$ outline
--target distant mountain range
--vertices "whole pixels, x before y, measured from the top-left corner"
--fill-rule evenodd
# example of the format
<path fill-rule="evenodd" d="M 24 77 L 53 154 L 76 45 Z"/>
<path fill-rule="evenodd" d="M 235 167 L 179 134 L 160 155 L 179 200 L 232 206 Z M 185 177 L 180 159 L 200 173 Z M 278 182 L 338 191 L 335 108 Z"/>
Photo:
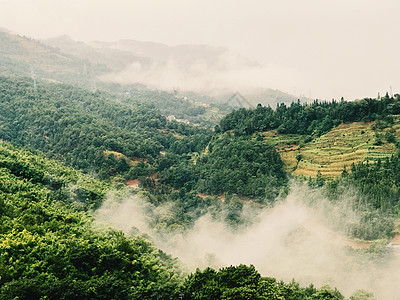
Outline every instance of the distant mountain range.
<path fill-rule="evenodd" d="M 212 83 L 213 73 L 220 77 L 229 76 L 233 73 L 260 67 L 258 63 L 233 53 L 225 48 L 206 45 L 186 45 L 170 46 L 160 43 L 129 40 L 121 40 L 114 42 L 107 42 L 95 41 L 86 43 L 75 41 L 66 35 L 55 38 L 44 40 L 42 42 L 59 50 L 89 61 L 94 64 L 103 64 L 110 68 L 113 72 L 99 78 L 107 81 L 118 82 L 124 84 L 141 83 L 151 88 L 180 91 L 185 96 L 191 91 L 210 96 L 207 101 L 201 101 L 209 104 L 209 100 L 224 103 L 233 99 L 238 89 L 224 86 L 215 87 Z M 254 106 L 258 104 L 271 105 L 282 102 L 289 103 L 298 99 L 298 97 L 271 88 L 252 88 L 240 93 Z M 310 101 L 309 97 L 301 97 L 301 101 Z M 241 105 L 234 101 L 230 104 L 236 107 Z M 203 87 L 210 83 L 208 90 Z M 206 78 L 211 78 L 208 83 Z"/>
<path fill-rule="evenodd" d="M 260 67 L 258 63 L 233 53 L 225 48 L 202 45 L 186 45 L 170 46 L 159 43 L 128 40 L 122 40 L 114 42 L 104 42 L 100 41 L 86 42 L 76 41 L 65 35 L 54 38 L 39 41 L 31 38 L 14 34 L 5 29 L 0 29 L 0 75 L 13 76 L 27 76 L 35 79 L 67 83 L 94 90 L 98 88 L 104 88 L 110 91 L 110 83 L 119 83 L 119 91 L 128 90 L 137 87 L 169 91 L 185 96 L 191 92 L 197 102 L 229 105 L 233 107 L 241 107 L 242 103 L 235 100 L 237 91 L 249 102 L 243 106 L 255 106 L 259 103 L 272 106 L 282 102 L 289 103 L 298 99 L 294 96 L 274 89 L 262 88 L 243 89 L 239 82 L 237 86 L 227 81 L 238 74 Z M 302 98 L 303 102 L 311 99 Z"/>
<path fill-rule="evenodd" d="M 89 60 L 60 51 L 41 42 L 30 38 L 10 33 L 6 30 L 0 30 L 0 75 L 7 76 L 25 76 L 50 81 L 68 83 L 84 87 L 90 86 L 96 76 L 110 72 L 109 66 L 102 64 L 91 64 Z"/>
<path fill-rule="evenodd" d="M 133 54 L 132 52 L 114 48 L 98 47 L 94 47 L 89 44 L 71 39 L 68 35 L 65 35 L 41 41 L 45 44 L 59 50 L 64 53 L 67 53 L 76 57 L 90 61 L 93 64 L 102 64 L 108 66 L 113 71 L 118 71 L 124 69 L 128 65 L 139 62 L 144 65 L 150 65 L 152 61 L 148 58 Z M 96 44 L 101 42 L 95 42 Z"/>

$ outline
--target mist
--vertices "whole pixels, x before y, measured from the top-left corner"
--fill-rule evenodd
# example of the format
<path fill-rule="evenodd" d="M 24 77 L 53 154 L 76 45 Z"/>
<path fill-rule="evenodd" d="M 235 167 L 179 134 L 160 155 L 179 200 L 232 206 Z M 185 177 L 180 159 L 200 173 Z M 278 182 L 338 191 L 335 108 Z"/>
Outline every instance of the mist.
<path fill-rule="evenodd" d="M 202 59 L 196 60 L 184 66 L 178 61 L 171 58 L 166 63 L 154 63 L 150 66 L 144 66 L 140 62 L 136 62 L 128 66 L 123 70 L 119 72 L 109 73 L 98 78 L 103 81 L 114 82 L 122 84 L 128 84 L 141 83 L 152 89 L 190 91 L 213 96 L 217 96 L 222 93 L 240 91 L 244 93 L 248 92 L 251 93 L 258 89 L 271 87 L 278 88 L 285 88 L 280 83 L 279 78 L 284 75 L 284 71 L 277 68 L 267 67 L 254 63 L 253 64 L 246 62 L 237 55 L 227 51 L 215 58 L 216 62 L 212 64 Z M 305 95 L 308 91 L 298 89 L 294 92 L 299 95 Z M 292 74 L 291 77 L 297 76 Z"/>
<path fill-rule="evenodd" d="M 347 297 L 360 288 L 373 292 L 378 299 L 396 299 L 400 283 L 400 275 L 398 271 L 400 264 L 400 254 L 386 248 L 377 252 L 363 248 L 375 248 L 379 242 L 359 242 L 346 238 L 345 233 L 351 225 L 360 221 L 360 216 L 352 205 L 354 194 L 349 192 L 333 203 L 325 199 L 320 192 L 303 186 L 294 185 L 290 194 L 272 207 L 257 210 L 250 205 L 244 209 L 247 219 L 251 219 L 250 225 L 233 229 L 210 213 L 199 218 L 191 229 L 184 231 L 180 229 L 176 231 L 154 228 L 154 219 L 166 218 L 173 213 L 174 208 L 171 203 L 155 207 L 142 198 L 135 196 L 119 200 L 112 195 L 96 213 L 96 219 L 101 223 L 105 223 L 134 235 L 141 233 L 150 236 L 156 246 L 175 257 L 179 258 L 191 271 L 209 266 L 218 268 L 230 265 L 253 264 L 263 276 L 274 277 L 287 282 L 294 279 L 303 285 L 313 284 L 319 287 L 327 284 L 338 289 Z M 383 246 L 387 241 L 379 241 Z"/>
<path fill-rule="evenodd" d="M 278 89 L 296 96 L 300 93 L 319 99 L 339 99 L 343 96 L 347 100 L 368 97 L 376 97 L 378 92 L 382 95 L 392 87 L 394 94 L 399 92 L 397 71 L 400 65 L 398 57 L 399 39 L 398 12 L 400 8 L 399 1 L 389 0 L 318 1 L 314 0 L 294 1 L 253 0 L 249 1 L 191 1 L 173 0 L 169 1 L 151 0 L 122 1 L 86 0 L 77 2 L 42 0 L 33 1 L 21 0 L 9 1 L 1 0 L 0 25 L 18 33 L 36 38 L 48 38 L 66 34 L 77 40 L 88 41 L 96 40 L 111 41 L 126 39 L 160 42 L 168 45 L 201 44 L 224 47 L 260 63 L 263 67 L 262 76 L 256 76 L 258 69 L 229 75 L 221 80 L 222 74 L 212 80 L 211 85 L 226 81 L 234 83 L 240 79 L 247 81 L 263 81 L 261 87 Z M 163 76 L 158 79 L 162 86 L 171 86 L 176 82 Z M 184 77 L 187 72 L 175 74 L 176 78 Z M 204 79 L 194 86 L 207 84 Z M 186 79 L 185 87 L 191 85 L 190 79 Z M 156 79 L 159 70 L 152 70 Z M 170 74 L 173 79 L 175 71 Z"/>

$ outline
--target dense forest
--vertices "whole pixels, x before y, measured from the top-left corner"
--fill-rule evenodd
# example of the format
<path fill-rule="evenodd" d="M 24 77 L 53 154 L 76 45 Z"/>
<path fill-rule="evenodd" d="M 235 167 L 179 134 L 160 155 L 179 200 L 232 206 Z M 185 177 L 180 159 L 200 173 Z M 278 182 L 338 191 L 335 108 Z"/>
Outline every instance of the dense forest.
<path fill-rule="evenodd" d="M 107 93 L 102 92 L 92 93 L 66 85 L 39 84 L 36 91 L 29 80 L 13 80 L 2 78 L 1 83 L 0 138 L 42 151 L 50 158 L 54 158 L 82 171 L 95 174 L 98 178 L 119 180 L 138 179 L 141 185 L 149 189 L 160 203 L 171 197 L 171 191 L 184 189 L 187 193 L 179 193 L 186 198 L 188 194 L 200 201 L 196 193 L 205 193 L 210 195 L 233 194 L 252 198 L 268 196 L 272 201 L 287 183 L 281 160 L 272 147 L 251 138 L 240 138 L 230 137 L 224 134 L 215 135 L 211 130 L 167 120 L 154 108 L 141 102 L 123 102 Z M 265 181 L 270 182 L 270 187 L 266 193 Z M 158 185 L 150 174 L 157 174 Z M 218 180 L 211 179 L 218 173 Z M 238 153 L 231 158 L 233 152 Z M 222 169 L 224 176 L 219 174 Z"/>
<path fill-rule="evenodd" d="M 84 90 L 65 85 L 39 85 L 35 90 L 30 81 L 24 80 L 13 80 L 2 78 L 1 83 L 1 139 L 12 141 L 38 149 L 46 153 L 51 157 L 57 157 L 74 167 L 87 171 L 102 172 L 109 172 L 104 176 L 110 176 L 118 174 L 129 168 L 127 159 L 116 161 L 111 154 L 116 151 L 130 158 L 154 159 L 159 156 L 160 150 L 171 147 L 179 138 L 194 134 L 202 134 L 203 130 L 178 123 L 167 123 L 166 118 L 150 107 L 145 104 L 137 102 L 125 105 L 106 93 L 91 93 Z M 105 155 L 105 151 L 110 151 L 111 155 Z"/>
<path fill-rule="evenodd" d="M 145 102 L 146 92 L 141 99 L 100 91 L 92 92 L 68 85 L 39 81 L 35 85 L 31 79 L 0 77 L 0 248 L 0 299 L 41 299 L 48 298 L 79 299 L 345 299 L 338 290 L 328 287 L 301 287 L 297 282 L 285 283 L 262 275 L 252 266 L 231 266 L 216 270 L 208 268 L 190 273 L 180 262 L 155 247 L 148 236 L 138 233 L 131 236 L 112 228 L 98 228 L 93 215 L 110 193 L 118 195 L 138 195 L 156 207 L 172 202 L 175 208 L 165 217 L 154 220 L 152 226 L 157 232 L 190 229 L 201 216 L 210 215 L 223 220 L 233 230 L 241 231 L 247 225 L 243 211 L 245 206 L 251 204 L 260 209 L 278 204 L 290 191 L 290 180 L 296 180 L 320 191 L 333 202 L 346 191 L 353 190 L 356 195 L 353 205 L 362 215 L 361 223 L 348 228 L 347 236 L 365 240 L 388 239 L 394 235 L 396 217 L 399 212 L 399 178 L 400 156 L 396 153 L 389 159 L 355 164 L 334 180 L 325 180 L 322 176 L 294 179 L 285 169 L 280 154 L 258 133 L 274 129 L 282 133 L 296 133 L 313 138 L 344 122 L 376 121 L 375 127 L 395 123 L 395 115 L 400 113 L 399 96 L 353 101 L 281 104 L 275 110 L 260 105 L 254 109 L 238 109 L 224 117 L 214 129 L 167 120 L 151 101 Z M 357 291 L 352 299 L 370 299 L 370 292 Z M 127 186 L 129 182 L 137 182 L 137 188 Z"/>
<path fill-rule="evenodd" d="M 67 299 L 112 298 L 126 299 L 127 297 L 141 299 L 154 295 L 162 298 L 173 294 L 177 286 L 179 275 L 172 270 L 173 261 L 141 238 L 129 239 L 119 232 L 110 230 L 102 232 L 93 229 L 92 224 L 93 219 L 85 210 L 101 202 L 108 187 L 106 183 L 95 180 L 90 177 L 72 169 L 21 148 L 3 142 L 0 146 L 1 150 L 1 210 L 0 299 L 38 299 L 43 297 Z M 133 284 L 136 288 L 131 290 Z"/>
<path fill-rule="evenodd" d="M 42 42 L 30 38 L 9 33 L 0 28 L 0 75 L 15 78 L 26 76 L 36 81 L 40 80 L 71 84 L 94 92 L 98 89 L 117 95 L 123 101 L 136 103 L 140 101 L 155 106 L 160 112 L 166 116 L 172 115 L 178 119 L 188 120 L 192 123 L 208 126 L 215 126 L 223 115 L 220 110 L 227 108 L 214 105 L 206 105 L 190 99 L 196 99 L 197 95 L 190 97 L 179 96 L 175 93 L 156 90 L 150 90 L 140 84 L 122 85 L 115 83 L 100 81 L 98 77 L 117 70 L 123 70 L 127 64 L 140 61 L 142 65 L 150 65 L 151 61 L 145 58 L 136 56 L 126 52 L 109 50 L 102 53 L 94 49 L 89 53 L 83 48 L 83 56 L 77 55 L 76 51 L 83 43 L 76 42 L 72 44 L 73 53 L 63 52 L 58 48 L 52 47 Z"/>
<path fill-rule="evenodd" d="M 326 287 L 318 289 L 312 286 L 303 288 L 294 282 L 287 284 L 279 282 L 272 278 L 264 278 L 251 266 L 226 267 L 218 271 L 208 268 L 203 271 L 198 270 L 187 277 L 177 260 L 158 250 L 142 237 L 127 237 L 121 232 L 111 229 L 97 229 L 93 224 L 93 217 L 87 211 L 102 202 L 106 192 L 111 187 L 106 183 L 92 178 L 80 172 L 15 145 L 4 142 L 0 144 L 0 170 L 1 174 L 0 199 L 0 249 L 0 299 L 43 299 L 43 297 L 65 299 L 174 299 L 178 297 L 185 299 L 301 299 L 305 297 L 313 299 L 343 299 L 342 295 L 336 290 Z"/>
<path fill-rule="evenodd" d="M 163 116 L 172 116 L 179 120 L 206 127 L 215 126 L 224 115 L 226 113 L 232 111 L 233 107 L 215 103 L 216 99 L 212 97 L 208 97 L 194 93 L 190 93 L 181 95 L 178 91 L 170 92 L 159 90 L 150 90 L 141 85 L 124 85 L 113 83 L 100 82 L 98 85 L 100 90 L 103 90 L 116 95 L 121 98 L 121 101 L 131 103 L 143 102 L 151 105 L 159 111 Z M 208 104 L 202 100 L 206 99 L 210 99 Z"/>
<path fill-rule="evenodd" d="M 256 109 L 239 109 L 229 114 L 222 119 L 219 126 L 216 129 L 223 132 L 231 130 L 236 134 L 241 135 L 249 135 L 258 131 L 264 131 L 276 129 L 281 133 L 295 133 L 309 135 L 315 134 L 320 135 L 328 131 L 341 123 L 379 120 L 393 114 L 400 114 L 400 94 L 390 98 L 388 94 L 380 99 L 374 99 L 368 98 L 355 101 L 337 101 L 325 102 L 316 100 L 312 103 L 307 103 L 293 102 L 288 106 L 283 103 L 277 105 L 275 110 L 268 106 L 267 107 L 258 105 Z"/>

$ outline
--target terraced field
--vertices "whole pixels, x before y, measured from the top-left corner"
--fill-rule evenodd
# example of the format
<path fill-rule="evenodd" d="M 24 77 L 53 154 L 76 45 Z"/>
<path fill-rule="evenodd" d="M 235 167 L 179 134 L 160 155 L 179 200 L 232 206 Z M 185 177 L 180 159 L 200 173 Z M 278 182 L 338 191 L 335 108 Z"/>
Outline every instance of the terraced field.
<path fill-rule="evenodd" d="M 375 145 L 375 133 L 371 127 L 372 123 L 352 123 L 350 124 L 342 124 L 332 130 L 326 134 L 307 143 L 304 142 L 305 137 L 300 135 L 282 135 L 272 131 L 263 133 L 265 140 L 275 145 L 283 160 L 287 171 L 295 175 L 299 175 L 315 177 L 319 170 L 324 177 L 332 178 L 340 175 L 345 167 L 350 170 L 352 163 L 357 163 L 361 161 L 375 161 L 390 156 L 397 151 L 395 145 L 382 139 L 382 145 Z M 400 125 L 393 126 L 396 137 L 400 137 Z M 298 163 L 298 155 L 301 155 L 301 159 Z M 385 131 L 379 134 L 384 135 Z"/>

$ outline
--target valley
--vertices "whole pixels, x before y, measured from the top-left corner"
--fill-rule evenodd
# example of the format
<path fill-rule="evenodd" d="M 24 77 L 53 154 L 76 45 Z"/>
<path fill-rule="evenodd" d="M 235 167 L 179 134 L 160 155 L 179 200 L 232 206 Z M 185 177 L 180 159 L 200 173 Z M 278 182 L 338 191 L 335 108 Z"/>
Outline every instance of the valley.
<path fill-rule="evenodd" d="M 196 90 L 154 87 L 152 81 L 135 81 L 139 77 L 164 68 L 173 57 L 175 64 L 192 72 L 201 57 L 208 70 L 218 73 L 226 68 L 227 49 L 201 45 L 172 46 L 129 40 L 114 42 L 78 42 L 66 36 L 40 41 L 1 30 L 0 42 L 0 299 L 352 299 L 388 299 L 396 294 L 399 262 L 400 128 L 400 94 L 349 101 L 326 101 L 292 96 L 278 90 L 262 88 L 249 91 L 225 90 L 202 92 Z M 241 66 L 254 68 L 254 63 L 242 57 L 234 57 Z M 133 75 L 126 82 L 113 79 L 128 74 Z M 140 68 L 131 70 L 132 65 L 140 64 Z"/>

